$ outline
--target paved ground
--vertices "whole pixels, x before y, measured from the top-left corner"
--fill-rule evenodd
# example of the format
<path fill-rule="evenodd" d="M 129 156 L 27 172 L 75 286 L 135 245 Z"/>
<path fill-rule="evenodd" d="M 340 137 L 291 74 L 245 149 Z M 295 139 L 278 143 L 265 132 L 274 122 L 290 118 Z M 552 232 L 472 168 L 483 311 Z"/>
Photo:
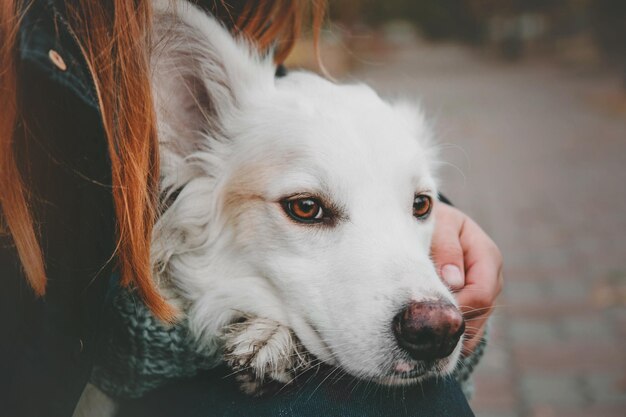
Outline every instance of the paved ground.
<path fill-rule="evenodd" d="M 405 48 L 385 56 L 365 60 L 355 76 L 365 79 L 387 94 L 420 97 L 428 113 L 435 119 L 444 159 L 452 164 L 444 167 L 445 193 L 460 207 L 473 216 L 499 243 L 506 261 L 506 288 L 498 304 L 490 349 L 477 375 L 477 396 L 472 403 L 479 417 L 626 416 L 626 96 L 618 94 L 619 80 L 609 74 L 575 72 L 544 63 L 502 64 L 456 46 Z"/>

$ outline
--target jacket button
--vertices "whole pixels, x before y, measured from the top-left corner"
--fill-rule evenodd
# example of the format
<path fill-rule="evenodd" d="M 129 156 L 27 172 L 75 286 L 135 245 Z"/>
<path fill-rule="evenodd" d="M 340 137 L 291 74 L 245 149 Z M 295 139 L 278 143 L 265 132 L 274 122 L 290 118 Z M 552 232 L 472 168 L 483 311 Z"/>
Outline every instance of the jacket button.
<path fill-rule="evenodd" d="M 60 70 L 62 71 L 66 71 L 67 70 L 67 66 L 63 59 L 59 53 L 52 49 L 50 49 L 48 54 L 50 59 L 55 66 Z"/>
<path fill-rule="evenodd" d="M 75 360 L 79 360 L 84 350 L 84 343 L 82 339 L 78 338 L 75 344 L 73 351 L 73 355 Z"/>

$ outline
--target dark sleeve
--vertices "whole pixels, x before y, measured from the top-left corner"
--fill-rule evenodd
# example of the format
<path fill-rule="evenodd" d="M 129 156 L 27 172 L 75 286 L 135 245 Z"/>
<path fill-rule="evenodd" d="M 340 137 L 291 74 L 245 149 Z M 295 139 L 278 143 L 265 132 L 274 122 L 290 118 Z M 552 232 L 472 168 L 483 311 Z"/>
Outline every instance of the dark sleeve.
<path fill-rule="evenodd" d="M 457 382 L 451 379 L 430 380 L 421 385 L 394 388 L 346 378 L 337 379 L 322 373 L 311 377 L 305 384 L 259 398 L 253 398 L 240 393 L 227 369 L 221 368 L 205 372 L 191 379 L 175 381 L 138 400 L 127 401 L 122 404 L 118 417 L 167 417 L 175 415 L 181 417 L 209 417 L 213 416 L 230 417 L 268 417 L 273 416 L 296 417 L 413 417 L 419 416 L 438 417 L 466 417 L 474 416 Z"/>
<path fill-rule="evenodd" d="M 445 196 L 443 194 L 439 193 L 438 195 L 438 199 L 442 202 L 448 205 L 453 206 L 453 205 L 449 199 Z"/>
<path fill-rule="evenodd" d="M 20 167 L 31 194 L 36 225 L 40 233 L 48 281 L 45 298 L 37 298 L 27 283 L 11 238 L 6 234 L 0 237 L 0 315 L 3 319 L 3 329 L 0 338 L 0 415 L 15 417 L 70 417 L 91 371 L 94 352 L 98 344 L 97 329 L 107 292 L 111 287 L 109 262 L 114 246 L 114 219 L 107 148 L 97 112 L 59 82 L 61 76 L 72 77 L 71 70 L 52 76 L 54 68 L 48 57 L 48 50 L 57 49 L 70 64 L 69 55 L 53 37 L 40 36 L 45 23 L 33 15 L 42 2 L 35 2 L 24 22 L 32 26 L 22 41 L 27 57 L 23 59 L 19 72 L 23 103 L 28 112 L 28 131 L 18 143 L 17 152 L 27 152 L 28 158 L 23 158 Z"/>

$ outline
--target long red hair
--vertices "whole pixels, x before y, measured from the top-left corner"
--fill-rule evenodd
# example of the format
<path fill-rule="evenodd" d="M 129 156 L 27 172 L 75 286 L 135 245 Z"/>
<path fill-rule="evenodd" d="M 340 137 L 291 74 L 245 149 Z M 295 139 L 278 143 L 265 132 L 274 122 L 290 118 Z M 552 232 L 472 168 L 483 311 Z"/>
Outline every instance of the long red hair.
<path fill-rule="evenodd" d="M 69 25 L 76 34 L 94 82 L 110 155 L 117 230 L 116 260 L 124 286 L 134 285 L 155 315 L 164 320 L 173 320 L 174 311 L 161 296 L 153 281 L 150 260 L 150 241 L 156 214 L 159 162 L 155 114 L 152 105 L 147 50 L 151 19 L 151 1 L 103 0 L 77 0 L 66 4 Z M 46 289 L 46 271 L 37 231 L 34 226 L 28 189 L 21 175 L 15 149 L 17 140 L 16 129 L 25 119 L 19 100 L 16 45 L 21 15 L 28 6 L 29 0 L 1 0 L 0 5 L 0 113 L 0 210 L 5 224 L 0 224 L 0 230 L 10 233 L 20 258 L 28 282 L 38 296 L 44 296 Z M 307 10 L 311 10 L 313 33 L 317 43 L 326 5 L 320 0 L 261 0 L 245 2 L 240 10 L 231 9 L 224 1 L 214 1 L 211 10 L 237 33 L 249 38 L 262 49 L 276 44 L 275 55 L 277 62 L 283 62 L 300 33 Z"/>

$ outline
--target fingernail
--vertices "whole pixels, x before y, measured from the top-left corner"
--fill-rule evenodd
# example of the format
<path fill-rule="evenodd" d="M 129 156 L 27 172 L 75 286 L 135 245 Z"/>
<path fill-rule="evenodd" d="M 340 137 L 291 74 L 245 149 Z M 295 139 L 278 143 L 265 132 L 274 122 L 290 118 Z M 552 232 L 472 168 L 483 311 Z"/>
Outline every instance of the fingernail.
<path fill-rule="evenodd" d="M 455 289 L 461 289 L 464 285 L 464 280 L 460 270 L 457 266 L 452 264 L 449 264 L 442 267 L 441 271 L 443 280 L 450 288 Z"/>

